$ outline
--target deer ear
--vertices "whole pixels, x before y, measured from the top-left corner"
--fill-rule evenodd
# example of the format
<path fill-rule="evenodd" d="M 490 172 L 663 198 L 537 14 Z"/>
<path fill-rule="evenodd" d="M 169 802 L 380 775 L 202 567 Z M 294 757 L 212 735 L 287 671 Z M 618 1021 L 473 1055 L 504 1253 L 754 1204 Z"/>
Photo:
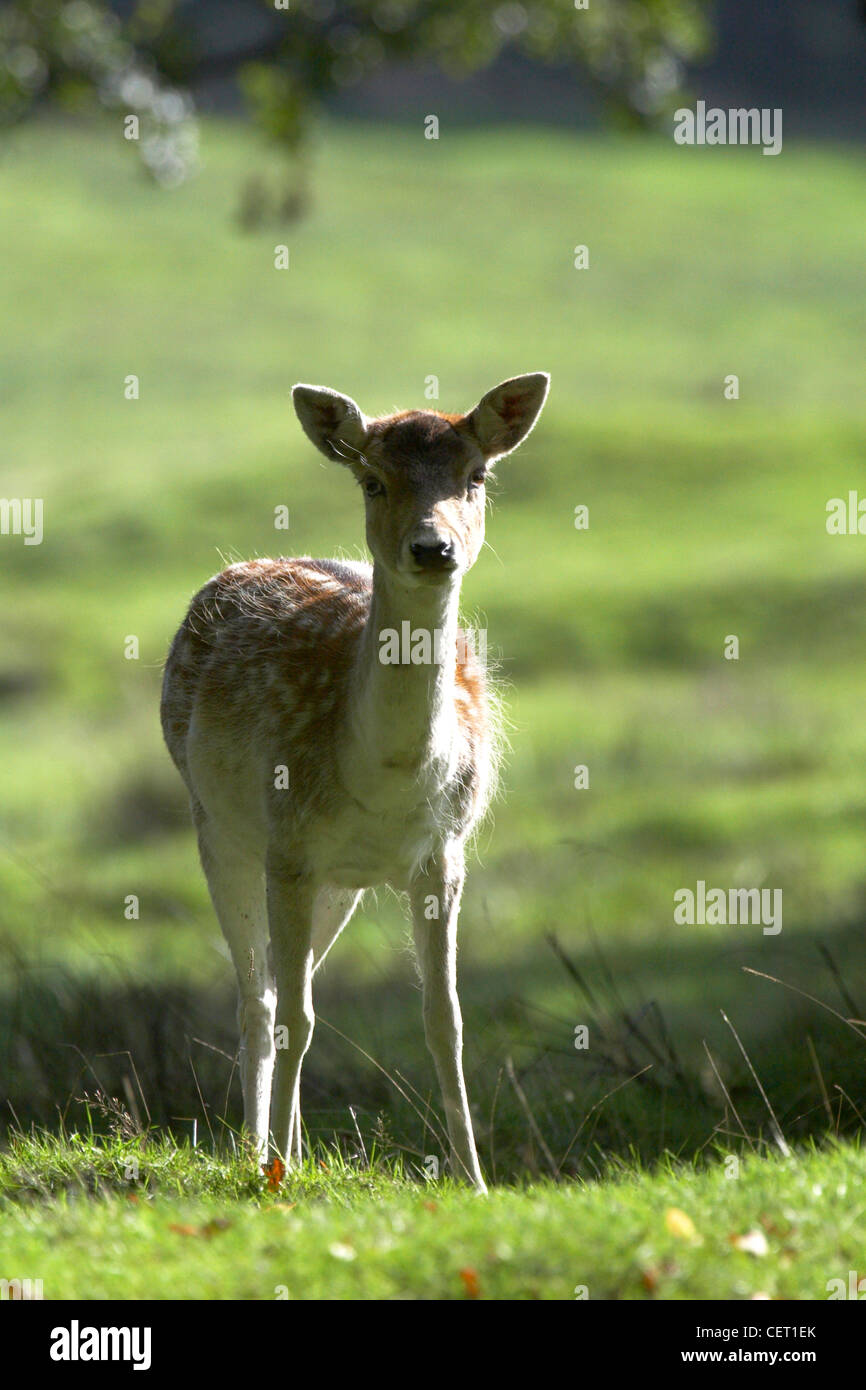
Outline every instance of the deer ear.
<path fill-rule="evenodd" d="M 368 422 L 354 400 L 328 388 L 297 383 L 292 390 L 293 401 L 298 418 L 307 436 L 326 457 L 348 464 L 355 462 L 363 451 L 367 436 Z"/>
<path fill-rule="evenodd" d="M 467 418 L 472 427 L 485 458 L 501 456 L 513 451 L 530 433 L 538 418 L 547 396 L 550 380 L 548 373 L 533 373 L 506 380 L 484 396 Z"/>

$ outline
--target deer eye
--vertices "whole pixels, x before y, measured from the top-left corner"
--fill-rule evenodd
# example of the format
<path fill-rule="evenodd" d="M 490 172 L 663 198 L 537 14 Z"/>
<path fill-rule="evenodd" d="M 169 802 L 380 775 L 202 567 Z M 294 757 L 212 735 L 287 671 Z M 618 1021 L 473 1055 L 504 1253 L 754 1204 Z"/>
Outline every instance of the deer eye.
<path fill-rule="evenodd" d="M 372 475 L 368 475 L 363 481 L 362 486 L 367 497 L 375 497 L 384 494 L 385 489 L 382 483 Z"/>

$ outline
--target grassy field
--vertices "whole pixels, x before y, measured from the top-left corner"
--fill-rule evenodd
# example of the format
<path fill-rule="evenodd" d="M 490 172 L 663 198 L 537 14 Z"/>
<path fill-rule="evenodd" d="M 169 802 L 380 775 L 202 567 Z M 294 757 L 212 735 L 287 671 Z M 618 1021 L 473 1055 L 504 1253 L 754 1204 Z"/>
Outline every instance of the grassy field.
<path fill-rule="evenodd" d="M 792 1160 L 747 1158 L 737 1172 L 719 1162 L 699 1174 L 667 1162 L 650 1173 L 633 1166 L 611 1166 L 603 1182 L 554 1184 L 551 1180 L 493 1190 L 486 1200 L 444 1181 L 426 1190 L 383 1161 L 348 1166 L 330 1154 L 312 1160 L 274 1193 L 250 1165 L 220 1162 L 175 1144 L 114 1141 L 98 1146 L 79 1136 L 79 1142 L 18 1142 L 0 1160 L 0 1200 L 4 1267 L 20 1277 L 41 1277 L 45 1299 L 534 1299 L 572 1300 L 649 1299 L 825 1299 L 862 1266 L 863 1213 L 866 1208 L 866 1156 L 849 1146 L 805 1153 Z"/>
<path fill-rule="evenodd" d="M 266 1250 L 277 1216 L 228 1174 L 144 1201 L 74 1202 L 48 1180 L 65 1152 L 23 1147 L 3 1199 L 12 1249 L 82 1297 L 98 1282 L 99 1223 L 124 1210 L 113 1240 L 127 1271 L 149 1239 L 183 1297 L 186 1251 L 206 1249 L 210 1290 L 271 1298 L 269 1280 L 305 1297 L 361 1276 L 364 1295 L 461 1293 L 459 1275 L 435 1264 L 436 1241 L 465 1230 L 469 1264 L 502 1239 L 516 1254 L 483 1269 L 485 1295 L 567 1297 L 578 1282 L 605 1296 L 745 1296 L 750 1256 L 736 1252 L 713 1274 L 709 1242 L 681 1254 L 675 1277 L 654 1287 L 614 1254 L 675 1204 L 723 1241 L 766 1215 L 768 1191 L 789 1204 L 806 1259 L 771 1269 L 781 1296 L 815 1297 L 865 1227 L 860 1206 L 839 1198 L 820 1237 L 807 1194 L 863 1182 L 858 1152 L 811 1153 L 812 1141 L 855 1141 L 866 1113 L 864 1036 L 844 1020 L 866 1018 L 864 823 L 866 596 L 861 537 L 827 535 L 825 502 L 866 486 L 861 316 L 863 159 L 853 151 L 789 147 L 774 161 L 751 149 L 703 150 L 517 130 L 447 134 L 436 144 L 403 129 L 325 127 L 315 159 L 315 203 L 304 221 L 242 233 L 233 217 L 243 177 L 269 159 L 242 127 L 205 123 L 202 175 L 176 192 L 156 193 L 113 128 L 31 126 L 4 139 L 0 367 L 4 496 L 44 498 L 44 543 L 1 536 L 4 601 L 0 613 L 0 1125 L 109 1132 L 112 1117 L 82 1096 L 120 1096 L 129 1128 L 199 1143 L 182 1161 L 193 1175 L 229 1153 L 240 1114 L 232 975 L 200 874 L 180 783 L 160 742 L 157 709 L 162 658 L 191 593 L 227 559 L 267 553 L 362 554 L 362 520 L 355 488 L 313 454 L 289 408 L 293 381 L 322 382 L 353 395 L 370 414 L 424 403 L 425 378 L 438 376 L 442 410 L 466 408 L 496 381 L 524 370 L 550 370 L 552 391 L 540 428 L 500 473 L 485 552 L 465 586 L 466 609 L 485 623 L 506 691 L 512 754 L 464 896 L 460 969 L 469 1083 L 485 1172 L 502 1186 L 485 1218 L 465 1195 L 444 1190 L 433 1215 L 423 1205 L 424 1158 L 439 1154 L 433 1077 L 420 1030 L 420 1000 L 399 902 L 372 895 L 334 952 L 317 992 L 318 1029 L 305 1070 L 305 1124 L 339 1175 L 297 1189 L 298 1265 Z M 674 925 L 673 894 L 698 882 L 782 889 L 784 929 Z M 724 1181 L 719 1151 L 763 1153 L 772 1130 L 768 1101 L 799 1160 L 750 1161 L 739 1183 Z M 233 1228 L 209 1242 L 165 1235 L 161 1203 L 180 1226 L 234 1204 Z M 369 1262 L 325 1257 L 322 1238 L 371 1251 Z M 51 1235 L 78 1223 L 91 1234 L 64 1256 Z M 379 1189 L 375 1211 L 354 1191 L 359 1167 Z M 290 246 L 290 270 L 274 270 L 275 244 Z M 290 507 L 290 533 L 273 529 L 277 505 Z M 590 247 L 590 269 L 573 269 L 574 245 Z M 590 788 L 574 790 L 575 765 L 589 766 Z M 740 399 L 723 396 L 728 373 L 740 377 Z M 140 399 L 124 399 L 127 375 L 139 376 Z M 728 635 L 739 637 L 739 661 L 723 659 Z M 578 1024 L 589 1025 L 589 1049 L 573 1046 Z M 589 507 L 589 530 L 573 526 L 579 504 Z M 388 1235 L 389 1211 L 413 1236 Z"/>

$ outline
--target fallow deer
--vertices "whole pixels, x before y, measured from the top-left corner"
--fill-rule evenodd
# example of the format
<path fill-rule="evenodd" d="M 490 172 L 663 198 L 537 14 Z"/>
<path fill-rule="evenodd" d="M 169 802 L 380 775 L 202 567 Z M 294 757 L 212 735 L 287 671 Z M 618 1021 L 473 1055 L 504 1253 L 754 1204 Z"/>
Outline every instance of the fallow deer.
<path fill-rule="evenodd" d="M 368 420 L 353 400 L 327 388 L 296 384 L 292 398 L 303 429 L 323 455 L 348 467 L 363 490 L 371 565 L 309 558 L 258 560 L 231 565 L 196 594 L 166 662 L 161 711 L 165 741 L 189 791 L 204 873 L 238 974 L 244 1127 L 260 1153 L 271 1143 L 288 1164 L 301 1157 L 300 1074 L 314 1027 L 312 980 L 366 888 L 383 882 L 408 892 L 422 986 L 425 1033 L 443 1095 L 454 1175 L 484 1191 L 462 1068 L 462 1020 L 456 988 L 456 938 L 466 839 L 486 808 L 491 788 L 495 744 L 482 665 L 457 625 L 460 582 L 478 556 L 484 537 L 486 475 L 495 459 L 515 449 L 534 426 L 548 393 L 549 376 L 536 372 L 502 382 L 464 416 L 414 410 Z M 384 661 L 383 634 L 402 631 L 408 621 L 411 632 L 437 633 L 436 658 L 425 663 Z"/>

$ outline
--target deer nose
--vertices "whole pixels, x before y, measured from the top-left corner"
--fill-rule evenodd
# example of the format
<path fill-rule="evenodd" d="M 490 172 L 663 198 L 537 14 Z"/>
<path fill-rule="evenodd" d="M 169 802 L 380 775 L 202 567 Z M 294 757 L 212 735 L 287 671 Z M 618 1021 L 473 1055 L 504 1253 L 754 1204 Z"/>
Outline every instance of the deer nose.
<path fill-rule="evenodd" d="M 410 546 L 410 551 L 414 560 L 421 568 L 430 569 L 444 569 L 453 566 L 455 555 L 453 541 L 438 539 L 434 541 L 413 542 Z"/>

